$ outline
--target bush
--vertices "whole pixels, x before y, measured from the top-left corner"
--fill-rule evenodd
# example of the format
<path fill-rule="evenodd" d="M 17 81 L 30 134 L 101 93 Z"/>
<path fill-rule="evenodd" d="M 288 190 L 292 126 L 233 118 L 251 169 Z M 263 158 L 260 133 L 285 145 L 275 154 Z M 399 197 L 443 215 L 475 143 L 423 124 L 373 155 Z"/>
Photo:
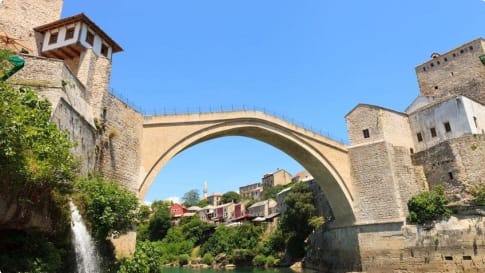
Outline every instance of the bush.
<path fill-rule="evenodd" d="M 179 254 L 178 261 L 180 266 L 187 265 L 189 262 L 190 256 L 187 254 L 181 254 L 180 256 Z"/>
<path fill-rule="evenodd" d="M 122 261 L 120 266 L 119 273 L 158 273 L 160 268 L 160 258 L 163 254 L 163 248 L 159 242 L 153 242 L 146 241 L 137 244 L 136 250 L 132 258 L 127 259 Z"/>
<path fill-rule="evenodd" d="M 250 266 L 252 263 L 252 259 L 254 258 L 254 254 L 252 250 L 246 249 L 234 249 L 232 253 L 232 260 L 235 265 L 240 266 Z"/>
<path fill-rule="evenodd" d="M 271 255 L 269 255 L 266 259 L 266 264 L 265 262 L 266 267 L 272 267 L 276 265 L 277 261 L 277 259 L 276 259 Z"/>
<path fill-rule="evenodd" d="M 445 195 L 443 186 L 436 186 L 430 191 L 421 193 L 411 198 L 408 202 L 408 206 L 409 214 L 407 218 L 410 223 L 421 224 L 443 218 L 448 218 L 451 214 L 451 210 L 446 207 L 448 201 Z"/>
<path fill-rule="evenodd" d="M 471 192 L 475 199 L 474 198 L 474 203 L 477 205 L 481 206 L 485 205 L 485 185 L 475 185 L 471 190 Z"/>
<path fill-rule="evenodd" d="M 204 255 L 202 259 L 202 263 L 207 265 L 211 265 L 214 259 L 214 258 L 211 253 L 208 253 L 204 254 Z"/>
<path fill-rule="evenodd" d="M 138 198 L 132 193 L 122 188 L 114 182 L 106 181 L 100 177 L 96 177 L 92 179 L 85 178 L 77 180 L 76 185 L 78 194 L 74 197 L 80 205 L 81 210 L 88 220 L 95 235 L 98 239 L 103 239 L 115 233 L 122 233 L 130 229 L 136 221 L 136 211 L 138 204 Z"/>
<path fill-rule="evenodd" d="M 260 254 L 255 256 L 252 262 L 253 262 L 253 266 L 260 267 L 261 267 L 265 266 L 266 262 L 266 257 L 263 255 Z"/>

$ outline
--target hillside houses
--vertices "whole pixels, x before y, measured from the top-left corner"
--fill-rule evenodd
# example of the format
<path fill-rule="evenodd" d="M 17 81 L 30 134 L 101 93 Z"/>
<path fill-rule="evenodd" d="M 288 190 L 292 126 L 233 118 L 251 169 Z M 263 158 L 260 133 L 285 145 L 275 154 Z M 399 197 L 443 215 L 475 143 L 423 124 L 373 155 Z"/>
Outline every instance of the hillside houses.
<path fill-rule="evenodd" d="M 193 206 L 186 208 L 179 204 L 173 204 L 170 210 L 170 214 L 174 218 L 197 216 L 203 221 L 218 224 L 229 224 L 242 221 L 263 222 L 273 222 L 275 219 L 286 211 L 285 198 L 291 190 L 291 184 L 303 182 L 308 183 L 315 196 L 315 204 L 320 215 L 331 217 L 331 211 L 329 206 L 318 185 L 314 180 L 310 173 L 305 170 L 300 172 L 293 176 L 284 170 L 279 169 L 273 173 L 263 175 L 261 182 L 251 184 L 240 187 L 240 194 L 243 199 L 241 202 L 236 202 L 222 203 L 222 194 L 215 194 L 209 195 L 203 200 L 207 200 L 208 205 L 203 207 Z M 275 198 L 263 199 L 264 195 L 264 189 L 267 190 L 277 185 L 288 186 L 278 193 Z"/>

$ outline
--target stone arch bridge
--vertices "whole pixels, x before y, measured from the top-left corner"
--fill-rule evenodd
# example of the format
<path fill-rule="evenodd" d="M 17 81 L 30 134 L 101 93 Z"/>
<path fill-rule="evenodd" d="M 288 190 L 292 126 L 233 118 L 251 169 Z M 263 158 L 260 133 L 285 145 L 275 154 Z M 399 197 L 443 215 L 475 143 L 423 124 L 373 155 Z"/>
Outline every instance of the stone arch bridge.
<path fill-rule="evenodd" d="M 347 148 L 343 144 L 273 116 L 257 111 L 235 111 L 228 112 L 174 115 L 148 116 L 144 118 L 143 135 L 141 146 L 142 179 L 139 189 L 139 196 L 142 200 L 158 173 L 174 156 L 188 148 L 202 142 L 225 136 L 243 136 L 261 141 L 273 146 L 287 154 L 298 162 L 313 175 L 320 185 L 328 200 L 338 224 L 352 224 L 356 219 L 352 208 L 353 201 L 349 158 Z"/>

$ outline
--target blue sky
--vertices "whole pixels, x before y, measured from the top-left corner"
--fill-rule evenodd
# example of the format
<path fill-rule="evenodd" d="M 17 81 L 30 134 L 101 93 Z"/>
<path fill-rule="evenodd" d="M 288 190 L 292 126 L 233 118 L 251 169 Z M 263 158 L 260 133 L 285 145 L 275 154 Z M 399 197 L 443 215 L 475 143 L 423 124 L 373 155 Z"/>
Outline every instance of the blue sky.
<path fill-rule="evenodd" d="M 376 1 L 256 0 L 234 1 L 221 0 L 133 1 L 117 0 L 91 1 L 65 0 L 63 17 L 84 12 L 124 48 L 124 52 L 114 55 L 111 86 L 113 90 L 146 113 L 192 112 L 245 107 L 257 107 L 347 142 L 344 115 L 360 102 L 374 104 L 403 111 L 419 93 L 414 67 L 428 60 L 432 52 L 445 52 L 473 39 L 484 36 L 485 28 L 485 2 L 478 0 Z M 303 168 L 286 155 L 270 146 L 250 139 L 234 137 L 213 140 L 188 149 L 173 159 L 160 173 L 146 197 L 148 201 L 181 195 L 191 189 L 202 190 L 203 182 L 207 181 L 210 193 L 237 190 L 239 186 L 259 181 L 263 174 L 283 167 L 293 174 Z"/>

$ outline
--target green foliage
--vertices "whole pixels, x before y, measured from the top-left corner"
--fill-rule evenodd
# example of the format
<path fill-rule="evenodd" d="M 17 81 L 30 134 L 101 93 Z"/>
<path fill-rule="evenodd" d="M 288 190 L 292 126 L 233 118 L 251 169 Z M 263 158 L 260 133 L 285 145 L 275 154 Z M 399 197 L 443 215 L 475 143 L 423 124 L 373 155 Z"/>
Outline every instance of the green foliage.
<path fill-rule="evenodd" d="M 34 91 L 28 88 L 21 88 L 19 92 L 6 83 L 0 82 L 0 140 L 0 174 L 2 186 L 0 190 L 4 195 L 8 193 L 16 197 L 17 201 L 25 200 L 34 206 L 44 198 L 51 189 L 56 189 L 62 192 L 69 192 L 76 169 L 76 163 L 69 149 L 73 146 L 67 134 L 59 130 L 55 124 L 50 121 L 51 116 L 50 103 L 44 99 L 40 99 Z"/>
<path fill-rule="evenodd" d="M 79 206 L 91 224 L 92 229 L 96 237 L 101 240 L 113 234 L 122 233 L 132 228 L 136 220 L 136 211 L 138 204 L 138 198 L 132 193 L 122 188 L 114 182 L 104 180 L 100 177 L 96 177 L 91 179 L 83 178 L 76 181 L 77 194 L 75 198 L 80 205 Z"/>
<path fill-rule="evenodd" d="M 0 264 L 2 272 L 66 272 L 70 270 L 68 267 L 69 259 L 74 257 L 70 251 L 69 245 L 53 241 L 44 234 L 24 231 L 3 230 L 0 234 Z"/>
<path fill-rule="evenodd" d="M 211 265 L 214 259 L 214 258 L 211 253 L 208 253 L 204 254 L 204 255 L 202 259 L 202 263 L 207 265 Z"/>
<path fill-rule="evenodd" d="M 286 188 L 292 186 L 289 184 L 287 185 L 276 185 L 272 187 L 266 188 L 264 190 L 263 194 L 263 198 L 264 200 L 271 199 L 276 199 L 276 197 L 277 193 L 278 193 Z"/>
<path fill-rule="evenodd" d="M 236 265 L 237 266 L 250 266 L 255 255 L 254 251 L 251 249 L 234 249 L 232 253 L 232 263 Z"/>
<path fill-rule="evenodd" d="M 270 255 L 266 257 L 266 261 L 265 266 L 267 267 L 271 267 L 275 266 L 278 262 L 278 260 L 271 255 Z"/>
<path fill-rule="evenodd" d="M 266 263 L 266 257 L 263 255 L 260 254 L 256 255 L 252 261 L 253 265 L 253 266 L 260 267 L 264 267 Z"/>
<path fill-rule="evenodd" d="M 162 240 L 166 235 L 168 230 L 171 226 L 171 218 L 169 212 L 169 208 L 161 206 L 155 210 L 150 218 L 148 226 L 149 240 L 153 241 Z"/>
<path fill-rule="evenodd" d="M 477 185 L 471 188 L 471 193 L 474 197 L 474 202 L 476 205 L 483 206 L 485 205 L 485 185 L 481 184 L 482 185 Z"/>
<path fill-rule="evenodd" d="M 180 226 L 184 235 L 185 240 L 190 240 L 196 245 L 201 244 L 206 241 L 208 236 L 213 228 L 213 225 L 202 221 L 197 215 L 192 217 L 186 217 L 181 220 Z"/>
<path fill-rule="evenodd" d="M 7 72 L 11 67 L 12 66 L 8 60 L 13 56 L 13 54 L 12 52 L 8 50 L 0 49 L 0 79 L 4 74 L 8 73 Z"/>
<path fill-rule="evenodd" d="M 281 229 L 277 229 L 268 238 L 262 242 L 261 253 L 265 255 L 279 255 L 279 254 L 284 252 L 286 247 L 286 238 Z"/>
<path fill-rule="evenodd" d="M 407 218 L 410 223 L 422 224 L 443 218 L 448 218 L 451 214 L 451 210 L 446 207 L 448 201 L 445 195 L 443 186 L 435 186 L 432 190 L 427 192 L 423 192 L 417 195 L 412 197 L 408 202 L 408 208 L 409 214 Z"/>
<path fill-rule="evenodd" d="M 149 206 L 144 205 L 140 205 L 137 212 L 136 218 L 138 223 L 148 223 L 151 214 L 151 210 Z"/>
<path fill-rule="evenodd" d="M 314 228 L 310 224 L 310 220 L 315 216 L 316 210 L 313 204 L 313 193 L 307 183 L 296 183 L 292 188 L 285 200 L 287 207 L 285 214 L 281 217 L 280 226 L 282 232 L 287 239 L 286 242 L 286 249 L 289 255 L 293 258 L 302 258 L 305 253 L 305 241 Z"/>
<path fill-rule="evenodd" d="M 241 197 L 237 192 L 233 191 L 229 191 L 229 192 L 224 193 L 221 198 L 222 205 L 223 204 L 224 204 L 232 202 L 236 203 L 240 202 L 241 198 Z"/>
<path fill-rule="evenodd" d="M 139 242 L 137 245 L 136 250 L 132 258 L 127 259 L 122 261 L 118 273 L 158 273 L 161 265 L 160 257 L 163 256 L 164 249 L 162 247 L 160 242 L 151 242 L 148 241 L 144 242 Z"/>
<path fill-rule="evenodd" d="M 148 223 L 142 223 L 137 225 L 137 233 L 136 240 L 139 241 L 146 241 L 150 240 L 149 227 Z"/>
<path fill-rule="evenodd" d="M 159 209 L 168 209 L 171 205 L 172 207 L 173 203 L 172 201 L 162 200 L 157 200 L 152 203 L 151 206 L 152 211 L 157 211 Z"/>
<path fill-rule="evenodd" d="M 186 207 L 194 206 L 197 205 L 200 200 L 199 191 L 195 189 L 193 189 L 188 192 L 186 192 L 182 198 L 183 202 Z"/>
<path fill-rule="evenodd" d="M 178 261 L 179 265 L 183 266 L 184 265 L 188 264 L 190 259 L 190 256 L 187 254 L 181 254 L 180 256 L 179 254 Z"/>
<path fill-rule="evenodd" d="M 262 228 L 259 226 L 255 226 L 251 224 L 243 224 L 243 225 L 235 227 L 218 226 L 216 230 L 208 240 L 202 245 L 201 249 L 202 253 L 210 253 L 215 256 L 220 253 L 232 254 L 235 249 L 245 249 L 252 250 L 257 248 L 259 242 L 259 238 L 262 232 Z"/>
<path fill-rule="evenodd" d="M 313 217 L 309 220 L 309 224 L 312 229 L 314 230 L 316 229 L 325 223 L 325 221 L 323 217 L 321 216 L 317 216 L 319 217 Z"/>
<path fill-rule="evenodd" d="M 208 205 L 210 205 L 209 200 L 207 199 L 203 199 L 199 201 L 196 205 L 202 208 Z"/>

